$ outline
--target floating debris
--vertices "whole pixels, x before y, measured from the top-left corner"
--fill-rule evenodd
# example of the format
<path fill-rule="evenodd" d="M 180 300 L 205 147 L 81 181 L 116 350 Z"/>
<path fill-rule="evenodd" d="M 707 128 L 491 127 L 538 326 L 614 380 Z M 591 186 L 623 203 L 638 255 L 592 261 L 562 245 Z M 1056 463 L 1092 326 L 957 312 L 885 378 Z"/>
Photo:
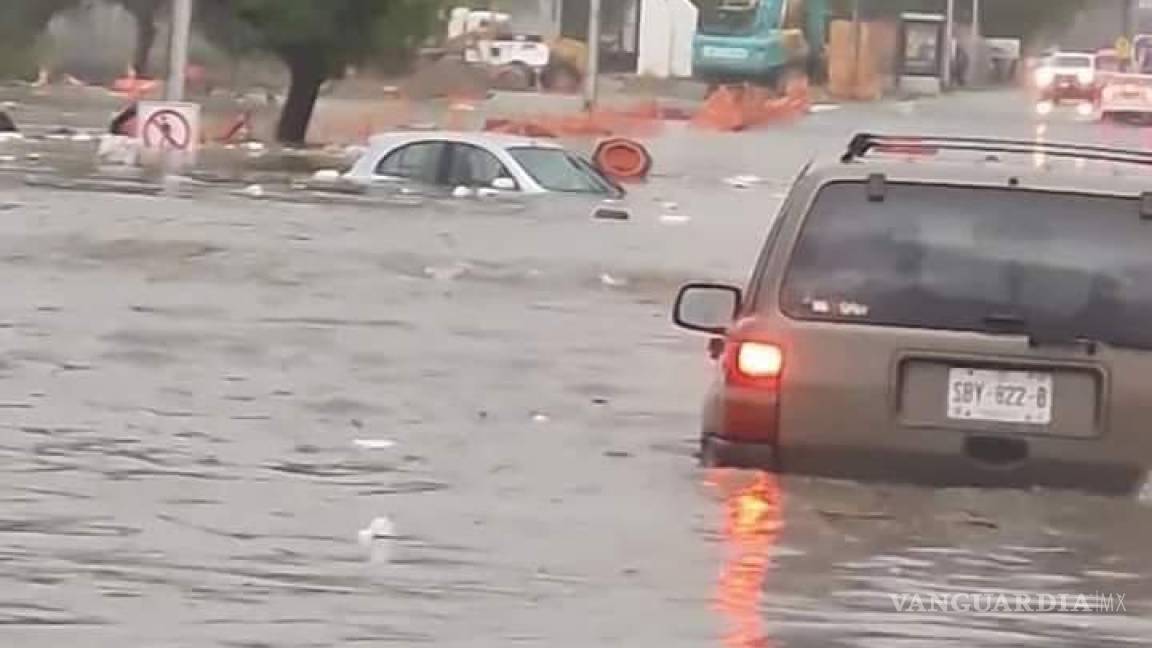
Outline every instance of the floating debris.
<path fill-rule="evenodd" d="M 829 519 L 882 520 L 888 520 L 893 519 L 893 515 L 883 512 L 849 511 L 819 509 L 817 513 Z"/>
<path fill-rule="evenodd" d="M 610 287 L 621 287 L 627 284 L 626 280 L 614 277 L 609 274 L 605 273 L 600 275 L 600 281 L 602 285 Z"/>
<path fill-rule="evenodd" d="M 762 183 L 763 179 L 758 176 L 745 174 L 731 177 L 724 180 L 725 183 L 734 188 L 743 189 L 751 188 L 751 187 Z"/>
<path fill-rule="evenodd" d="M 313 180 L 323 182 L 337 182 L 341 180 L 341 175 L 339 171 L 334 169 L 323 169 L 315 172 L 312 177 Z"/>
<path fill-rule="evenodd" d="M 829 112 L 838 110 L 842 108 L 842 106 L 838 104 L 815 104 L 810 107 L 809 112 L 814 114 L 817 113 Z"/>
<path fill-rule="evenodd" d="M 386 439 L 357 439 L 352 442 L 358 448 L 369 450 L 378 450 L 391 449 L 397 445 L 395 441 Z"/>
<path fill-rule="evenodd" d="M 371 521 L 369 525 L 364 529 L 360 530 L 358 534 L 358 539 L 361 544 L 368 545 L 378 540 L 395 538 L 395 526 L 392 520 L 387 517 L 377 517 Z"/>
<path fill-rule="evenodd" d="M 431 278 L 441 281 L 450 281 L 458 279 L 467 274 L 470 269 L 468 264 L 462 262 L 458 262 L 448 266 L 432 267 L 426 267 L 424 270 L 425 275 Z"/>
<path fill-rule="evenodd" d="M 992 529 L 999 529 L 999 524 L 993 520 L 980 516 L 970 512 L 965 512 L 965 517 L 960 520 L 962 522 L 971 526 Z"/>
<path fill-rule="evenodd" d="M 370 562 L 377 563 L 386 563 L 391 562 L 393 545 L 396 538 L 396 531 L 394 523 L 387 517 L 377 517 L 371 521 L 367 527 L 358 532 L 358 541 L 360 545 L 370 549 Z"/>

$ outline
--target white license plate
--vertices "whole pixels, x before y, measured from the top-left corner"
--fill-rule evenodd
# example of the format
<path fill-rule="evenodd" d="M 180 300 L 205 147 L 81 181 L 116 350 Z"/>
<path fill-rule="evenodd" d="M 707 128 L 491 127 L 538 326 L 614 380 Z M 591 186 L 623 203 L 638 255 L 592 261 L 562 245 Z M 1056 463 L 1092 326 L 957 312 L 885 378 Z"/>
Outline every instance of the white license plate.
<path fill-rule="evenodd" d="M 736 60 L 743 60 L 747 59 L 749 55 L 747 50 L 740 48 L 714 47 L 704 47 L 702 52 L 705 57 L 717 59 Z"/>
<path fill-rule="evenodd" d="M 960 368 L 950 369 L 948 385 L 948 417 L 955 420 L 996 422 L 1039 425 L 1047 425 L 1052 422 L 1053 400 L 1053 375 L 1033 372 L 981 370 Z"/>

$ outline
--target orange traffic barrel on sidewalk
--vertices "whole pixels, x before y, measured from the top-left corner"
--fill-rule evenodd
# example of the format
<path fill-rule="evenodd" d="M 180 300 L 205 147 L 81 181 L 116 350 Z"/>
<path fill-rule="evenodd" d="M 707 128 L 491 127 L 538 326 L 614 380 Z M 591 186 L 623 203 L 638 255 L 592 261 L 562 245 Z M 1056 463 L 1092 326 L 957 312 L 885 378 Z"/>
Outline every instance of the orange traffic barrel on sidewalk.
<path fill-rule="evenodd" d="M 641 180 L 647 177 L 653 165 L 653 160 L 651 155 L 645 147 L 635 140 L 617 137 L 605 140 L 598 145 L 593 157 L 597 167 L 607 174 L 619 180 Z"/>

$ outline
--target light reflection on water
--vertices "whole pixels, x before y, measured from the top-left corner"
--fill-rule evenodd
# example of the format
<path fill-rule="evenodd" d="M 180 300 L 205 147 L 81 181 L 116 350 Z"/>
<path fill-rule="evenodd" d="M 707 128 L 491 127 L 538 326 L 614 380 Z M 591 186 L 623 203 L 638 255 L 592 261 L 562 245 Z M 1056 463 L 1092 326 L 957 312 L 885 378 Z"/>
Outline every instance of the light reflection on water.
<path fill-rule="evenodd" d="M 758 472 L 713 471 L 706 475 L 707 483 L 721 494 L 723 503 L 723 561 L 716 597 L 716 608 L 725 621 L 721 644 L 727 648 L 771 648 L 775 645 L 767 634 L 761 606 L 772 561 L 771 557 L 782 527 L 782 501 L 778 478 L 773 474 Z"/>

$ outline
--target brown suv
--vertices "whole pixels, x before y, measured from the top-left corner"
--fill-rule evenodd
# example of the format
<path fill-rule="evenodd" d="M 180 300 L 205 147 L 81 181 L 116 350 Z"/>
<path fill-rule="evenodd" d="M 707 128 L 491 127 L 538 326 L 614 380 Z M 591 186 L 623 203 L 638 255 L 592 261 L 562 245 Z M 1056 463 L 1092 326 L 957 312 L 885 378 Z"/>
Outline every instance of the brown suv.
<path fill-rule="evenodd" d="M 674 310 L 677 325 L 714 335 L 711 348 L 719 369 L 703 413 L 702 461 L 707 465 L 767 468 L 850 478 L 924 482 L 945 485 L 1035 485 L 1129 492 L 1143 483 L 1152 460 L 1152 192 L 1152 153 L 1096 147 L 995 139 L 857 135 L 839 163 L 803 171 L 771 228 L 748 288 L 696 283 L 682 288 Z"/>

